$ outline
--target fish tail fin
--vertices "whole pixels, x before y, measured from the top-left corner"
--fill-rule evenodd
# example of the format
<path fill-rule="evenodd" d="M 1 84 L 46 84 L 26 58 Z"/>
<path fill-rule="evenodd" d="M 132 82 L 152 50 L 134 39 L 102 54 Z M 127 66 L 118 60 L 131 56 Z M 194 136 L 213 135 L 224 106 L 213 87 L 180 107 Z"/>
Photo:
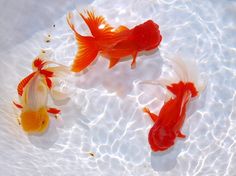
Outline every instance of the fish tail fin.
<path fill-rule="evenodd" d="M 102 39 L 112 36 L 114 34 L 113 30 L 115 29 L 107 23 L 103 16 L 95 16 L 94 12 L 92 11 L 86 11 L 87 17 L 85 17 L 81 12 L 80 15 L 88 26 L 90 30 L 90 31 L 94 37 L 94 38 L 99 39 L 99 38 Z"/>
<path fill-rule="evenodd" d="M 190 91 L 191 95 L 191 97 L 194 97 L 198 95 L 198 92 L 194 84 L 191 82 L 189 82 L 185 83 L 181 81 L 178 83 L 174 83 L 168 86 L 167 85 L 167 89 L 175 95 L 177 96 L 178 95 L 182 92 L 185 91 L 183 92 L 187 91 Z"/>
<path fill-rule="evenodd" d="M 192 82 L 187 82 L 185 85 L 185 90 L 192 92 L 191 93 L 191 97 L 196 97 L 198 94 L 198 92 L 195 86 Z"/>
<path fill-rule="evenodd" d="M 174 83 L 170 85 L 167 86 L 167 89 L 172 93 L 177 96 L 178 95 L 181 93 L 184 88 L 184 84 L 181 80 L 179 83 Z"/>
<path fill-rule="evenodd" d="M 81 37 L 76 39 L 79 45 L 79 47 L 73 62 L 71 70 L 74 72 L 79 72 L 83 70 L 92 63 L 95 59 L 99 51 L 99 50 L 95 42 L 94 38 L 90 37 Z"/>
<path fill-rule="evenodd" d="M 180 57 L 178 57 L 168 56 L 167 59 L 172 67 L 174 71 L 174 73 L 170 79 L 170 81 L 167 87 L 169 87 L 168 89 L 174 94 L 176 95 L 180 88 L 191 91 L 192 97 L 196 96 L 205 89 L 206 83 L 206 82 L 204 79 L 200 80 L 199 77 L 200 79 L 198 68 L 196 63 L 195 60 L 191 59 L 183 59 Z M 172 84 L 172 83 L 176 83 L 177 84 Z"/>
<path fill-rule="evenodd" d="M 96 43 L 96 39 L 93 37 L 83 36 L 78 33 L 75 29 L 74 25 L 71 21 L 72 15 L 70 12 L 67 17 L 67 21 L 71 29 L 74 31 L 77 42 L 79 47 L 76 55 L 73 62 L 71 70 L 74 72 L 79 72 L 83 70 L 94 61 L 99 51 L 99 49 Z"/>

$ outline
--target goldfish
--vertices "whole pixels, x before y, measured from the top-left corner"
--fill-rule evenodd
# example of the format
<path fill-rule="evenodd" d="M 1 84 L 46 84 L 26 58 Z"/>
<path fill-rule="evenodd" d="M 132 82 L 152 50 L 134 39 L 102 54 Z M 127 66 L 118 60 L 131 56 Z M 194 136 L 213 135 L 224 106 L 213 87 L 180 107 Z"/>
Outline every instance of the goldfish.
<path fill-rule="evenodd" d="M 150 130 L 148 136 L 148 140 L 151 148 L 154 152 L 167 150 L 174 145 L 176 138 L 184 138 L 187 136 L 180 131 L 184 123 L 189 102 L 195 97 L 199 96 L 200 92 L 204 89 L 204 84 L 200 84 L 197 77 L 197 73 L 190 69 L 196 68 L 193 63 L 191 66 L 186 64 L 182 59 L 172 59 L 171 62 L 176 74 L 175 77 L 157 82 L 150 82 L 160 84 L 165 87 L 171 94 L 170 98 L 165 102 L 160 111 L 158 115 L 153 113 L 146 107 L 142 110 L 148 114 L 154 123 L 153 127 Z"/>
<path fill-rule="evenodd" d="M 110 60 L 109 68 L 113 67 L 124 57 L 128 56 L 132 56 L 133 59 L 131 64 L 131 68 L 135 68 L 137 54 L 142 51 L 148 51 L 156 48 L 161 43 L 162 37 L 160 33 L 158 24 L 154 23 L 152 20 L 148 20 L 142 24 L 138 25 L 131 29 L 127 28 L 128 27 L 122 25 L 115 29 L 115 28 L 108 24 L 103 16 L 95 16 L 94 12 L 90 11 L 86 11 L 87 17 L 81 13 L 79 14 L 85 22 L 89 28 L 92 36 L 83 36 L 76 31 L 74 24 L 72 21 L 73 14 L 69 13 L 67 16 L 67 22 L 74 33 L 76 40 L 78 44 L 78 50 L 74 59 L 71 70 L 74 72 L 79 72 L 83 70 L 89 66 L 95 59 L 99 53 L 106 58 Z"/>
<path fill-rule="evenodd" d="M 37 57 L 32 63 L 32 68 L 33 72 L 20 81 L 17 87 L 17 91 L 19 99 L 19 103 L 13 101 L 14 105 L 21 110 L 19 121 L 19 124 L 21 124 L 24 131 L 28 133 L 43 133 L 48 128 L 49 122 L 49 114 L 59 115 L 60 111 L 59 109 L 47 106 L 49 92 L 54 100 L 59 100 L 65 98 L 65 94 L 54 89 L 57 80 L 53 80 L 53 79 L 62 75 L 67 72 L 67 67 L 52 61 L 47 60 Z M 51 64 L 55 65 L 57 66 L 48 66 Z"/>

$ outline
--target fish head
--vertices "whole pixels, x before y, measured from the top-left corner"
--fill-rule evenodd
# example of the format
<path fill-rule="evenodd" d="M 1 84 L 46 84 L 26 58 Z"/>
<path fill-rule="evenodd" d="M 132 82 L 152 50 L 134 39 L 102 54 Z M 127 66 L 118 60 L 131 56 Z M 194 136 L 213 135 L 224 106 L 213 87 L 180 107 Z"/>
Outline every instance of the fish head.
<path fill-rule="evenodd" d="M 133 29 L 133 35 L 134 41 L 136 44 L 139 51 L 146 50 L 150 50 L 156 48 L 160 43 L 162 39 L 162 37 L 160 33 L 158 24 L 155 23 L 151 20 L 149 20 L 144 23 L 137 26 Z"/>
<path fill-rule="evenodd" d="M 28 133 L 40 133 L 44 132 L 47 128 L 49 124 L 49 117 L 46 108 L 40 108 L 39 110 L 35 111 L 28 109 L 27 110 L 23 110 L 20 117 L 21 119 L 21 124 L 24 131 Z"/>
<path fill-rule="evenodd" d="M 148 136 L 149 143 L 151 147 L 151 148 L 154 152 L 167 150 L 169 148 L 173 145 L 174 145 L 174 140 L 175 142 L 176 135 L 172 129 L 166 126 L 156 125 L 154 125 L 151 129 L 149 133 L 149 138 Z"/>

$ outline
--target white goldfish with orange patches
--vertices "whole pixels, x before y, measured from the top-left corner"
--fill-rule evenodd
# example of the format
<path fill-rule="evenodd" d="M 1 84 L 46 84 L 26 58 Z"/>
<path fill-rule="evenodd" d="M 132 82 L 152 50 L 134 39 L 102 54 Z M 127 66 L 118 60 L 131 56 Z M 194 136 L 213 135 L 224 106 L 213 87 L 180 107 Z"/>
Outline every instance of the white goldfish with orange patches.
<path fill-rule="evenodd" d="M 65 66 L 52 61 L 46 60 L 38 57 L 34 60 L 32 64 L 32 68 L 33 72 L 20 81 L 17 87 L 17 90 L 19 98 L 19 103 L 13 102 L 15 106 L 21 110 L 19 121 L 19 124 L 21 124 L 24 131 L 28 133 L 43 133 L 48 127 L 50 121 L 49 114 L 59 115 L 60 110 L 56 108 L 52 108 L 47 106 L 49 92 L 53 99 L 60 100 L 66 98 L 66 94 L 59 92 L 54 89 L 56 81 L 54 78 L 61 76 L 69 71 L 68 67 Z M 55 66 L 49 66 L 53 64 Z"/>

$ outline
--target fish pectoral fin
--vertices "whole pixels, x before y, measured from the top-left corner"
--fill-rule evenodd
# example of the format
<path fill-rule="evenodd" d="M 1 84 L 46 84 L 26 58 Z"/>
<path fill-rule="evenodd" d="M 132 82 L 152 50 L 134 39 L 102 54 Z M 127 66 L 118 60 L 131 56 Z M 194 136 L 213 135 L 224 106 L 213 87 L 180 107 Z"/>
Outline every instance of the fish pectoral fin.
<path fill-rule="evenodd" d="M 110 61 L 109 68 L 112 68 L 113 67 L 119 62 L 120 58 L 111 58 Z"/>
<path fill-rule="evenodd" d="M 47 112 L 52 114 L 57 115 L 61 112 L 61 110 L 54 108 L 49 108 L 48 107 Z"/>
<path fill-rule="evenodd" d="M 156 122 L 158 120 L 158 116 L 155 114 L 151 112 L 150 112 L 149 108 L 145 107 L 144 109 L 143 107 L 143 112 L 147 113 L 153 121 L 154 122 Z"/>
<path fill-rule="evenodd" d="M 122 32 L 128 30 L 130 30 L 125 26 L 122 25 L 118 27 L 115 31 L 116 32 Z"/>
<path fill-rule="evenodd" d="M 177 133 L 177 137 L 181 138 L 185 138 L 187 136 L 185 135 L 179 131 Z"/>
<path fill-rule="evenodd" d="M 13 101 L 13 103 L 17 108 L 22 109 L 24 107 L 22 105 L 17 103 Z"/>
<path fill-rule="evenodd" d="M 61 101 L 67 99 L 68 98 L 68 94 L 64 93 L 61 92 L 54 89 L 51 89 L 51 93 L 50 91 L 53 100 L 57 101 Z"/>
<path fill-rule="evenodd" d="M 131 69 L 134 69 L 136 66 L 136 62 L 137 52 L 134 52 L 132 55 L 133 59 L 131 65 Z"/>

